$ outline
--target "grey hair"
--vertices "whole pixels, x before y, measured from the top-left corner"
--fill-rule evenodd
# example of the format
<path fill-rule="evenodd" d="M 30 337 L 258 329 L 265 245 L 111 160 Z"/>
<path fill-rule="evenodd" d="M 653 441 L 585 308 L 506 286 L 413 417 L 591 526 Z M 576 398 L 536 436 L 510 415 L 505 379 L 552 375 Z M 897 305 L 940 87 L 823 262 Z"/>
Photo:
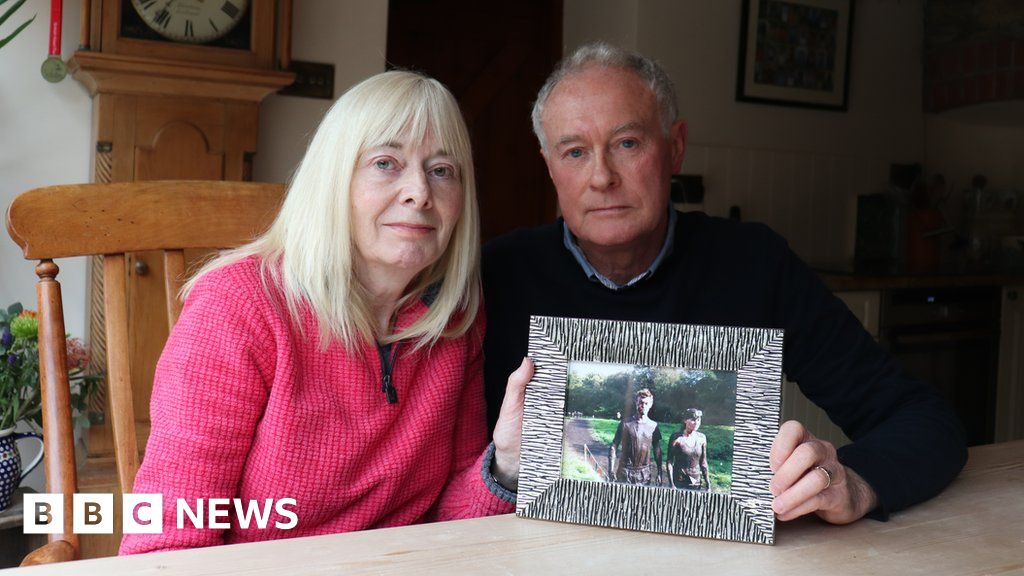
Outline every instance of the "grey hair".
<path fill-rule="evenodd" d="M 532 127 L 543 150 L 547 148 L 546 137 L 541 123 L 544 107 L 550 95 L 558 84 L 567 77 L 591 66 L 610 68 L 619 68 L 632 71 L 649 86 L 656 98 L 663 131 L 668 134 L 678 115 L 674 85 L 665 70 L 653 60 L 633 51 L 628 50 L 603 42 L 593 42 L 579 47 L 569 56 L 560 61 L 539 92 L 531 113 Z"/>

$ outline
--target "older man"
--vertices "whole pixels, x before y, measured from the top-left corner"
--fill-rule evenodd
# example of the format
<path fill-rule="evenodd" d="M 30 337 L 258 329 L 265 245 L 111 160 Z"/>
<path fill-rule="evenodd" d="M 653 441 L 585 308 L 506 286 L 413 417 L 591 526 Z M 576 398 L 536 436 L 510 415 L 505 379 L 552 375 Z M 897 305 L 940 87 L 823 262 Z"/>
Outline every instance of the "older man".
<path fill-rule="evenodd" d="M 665 72 L 649 59 L 602 44 L 583 46 L 560 64 L 540 92 L 533 113 L 533 123 L 549 173 L 555 185 L 563 218 L 550 226 L 508 234 L 485 247 L 483 268 L 488 326 L 485 351 L 489 409 L 496 419 L 508 374 L 518 366 L 527 349 L 528 318 L 530 314 L 682 323 L 784 328 L 786 335 L 784 370 L 813 402 L 821 406 L 854 442 L 839 449 L 815 437 L 796 421 L 783 424 L 771 450 L 773 509 L 782 521 L 813 513 L 832 523 L 849 523 L 870 513 L 875 519 L 935 495 L 953 479 L 967 459 L 963 432 L 953 413 L 930 385 L 907 377 L 863 329 L 849 311 L 790 250 L 784 240 L 763 225 L 736 223 L 696 213 L 677 213 L 669 207 L 670 176 L 681 167 L 686 141 L 686 125 L 677 120 L 674 90 Z"/>

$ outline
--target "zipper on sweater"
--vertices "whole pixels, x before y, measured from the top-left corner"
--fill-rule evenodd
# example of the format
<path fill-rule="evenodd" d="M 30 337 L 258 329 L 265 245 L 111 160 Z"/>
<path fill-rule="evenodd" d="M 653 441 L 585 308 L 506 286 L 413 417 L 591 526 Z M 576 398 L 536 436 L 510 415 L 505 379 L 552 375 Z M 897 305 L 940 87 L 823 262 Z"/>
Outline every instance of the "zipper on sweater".
<path fill-rule="evenodd" d="M 398 400 L 397 392 L 392 381 L 392 375 L 395 361 L 398 353 L 399 343 L 394 343 L 381 346 L 377 346 L 380 357 L 381 365 L 381 390 L 385 395 L 389 404 L 396 404 Z"/>

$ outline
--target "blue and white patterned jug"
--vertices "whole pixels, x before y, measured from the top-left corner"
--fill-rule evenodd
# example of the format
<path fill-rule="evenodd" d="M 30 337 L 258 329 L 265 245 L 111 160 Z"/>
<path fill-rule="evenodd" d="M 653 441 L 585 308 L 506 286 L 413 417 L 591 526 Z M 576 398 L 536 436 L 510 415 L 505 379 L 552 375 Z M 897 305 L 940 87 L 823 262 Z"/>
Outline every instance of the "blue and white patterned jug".
<path fill-rule="evenodd" d="M 25 477 L 41 462 L 43 455 L 43 442 L 41 436 L 31 433 L 15 433 L 13 427 L 0 431 L 0 510 L 6 509 L 11 503 L 12 495 Z M 22 438 L 32 438 L 38 440 L 40 444 L 40 449 L 38 454 L 26 468 L 22 470 L 20 454 L 15 441 Z"/>

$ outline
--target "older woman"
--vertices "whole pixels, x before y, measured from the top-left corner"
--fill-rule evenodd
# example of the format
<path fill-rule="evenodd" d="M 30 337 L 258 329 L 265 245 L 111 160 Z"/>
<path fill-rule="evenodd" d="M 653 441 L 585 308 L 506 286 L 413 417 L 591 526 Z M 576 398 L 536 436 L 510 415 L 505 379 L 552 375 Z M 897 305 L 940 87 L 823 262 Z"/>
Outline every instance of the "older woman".
<path fill-rule="evenodd" d="M 279 215 L 271 228 L 254 242 L 212 261 L 186 287 L 186 303 L 157 367 L 152 399 L 152 431 L 133 492 L 163 494 L 164 533 L 124 536 L 122 554 L 319 534 L 511 512 L 517 475 L 522 390 L 532 370 L 527 361 L 510 379 L 511 400 L 488 446 L 482 375 L 483 320 L 478 275 L 478 219 L 469 136 L 453 97 L 439 82 L 409 72 L 386 72 L 354 86 L 328 111 L 295 175 Z M 270 515 L 263 529 L 226 506 L 225 529 L 199 528 L 185 515 L 183 527 L 176 527 L 178 498 L 195 511 L 198 502 L 216 498 L 235 499 Z"/>

